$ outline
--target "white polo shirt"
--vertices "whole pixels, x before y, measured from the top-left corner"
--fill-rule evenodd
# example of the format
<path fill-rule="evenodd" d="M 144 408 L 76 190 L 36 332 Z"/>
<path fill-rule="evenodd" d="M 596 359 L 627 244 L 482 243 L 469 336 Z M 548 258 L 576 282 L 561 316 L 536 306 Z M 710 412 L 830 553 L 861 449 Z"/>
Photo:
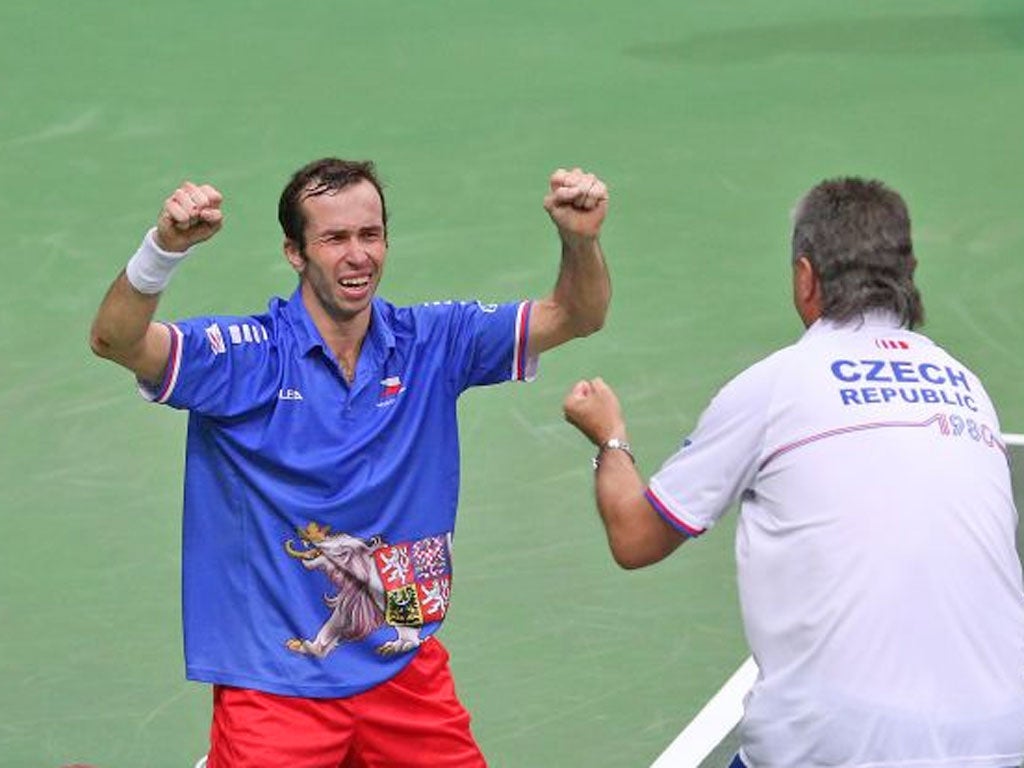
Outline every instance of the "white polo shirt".
<path fill-rule="evenodd" d="M 1015 542 L 1017 515 L 1012 498 L 1007 456 L 996 413 L 978 378 L 925 336 L 901 329 L 893 316 L 869 315 L 864 322 L 840 326 L 820 320 L 798 341 L 748 369 L 726 385 L 707 408 L 693 434 L 650 481 L 647 498 L 670 524 L 693 536 L 711 527 L 737 499 L 741 502 L 736 544 L 740 595 L 747 636 L 761 673 L 747 700 L 742 727 L 742 754 L 749 768 L 808 768 L 814 766 L 912 766 L 916 768 L 1001 768 L 1018 765 L 1024 755 L 1024 592 Z"/>

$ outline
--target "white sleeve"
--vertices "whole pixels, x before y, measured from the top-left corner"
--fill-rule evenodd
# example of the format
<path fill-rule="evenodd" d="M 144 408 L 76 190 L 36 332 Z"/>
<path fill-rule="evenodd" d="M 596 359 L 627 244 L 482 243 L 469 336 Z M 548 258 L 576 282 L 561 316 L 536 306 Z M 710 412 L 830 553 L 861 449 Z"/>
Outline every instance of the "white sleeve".
<path fill-rule="evenodd" d="M 648 500 L 659 514 L 674 527 L 690 537 L 697 536 L 713 526 L 752 484 L 763 451 L 775 383 L 776 358 L 773 356 L 749 368 L 731 381 L 716 395 L 700 418 L 694 431 L 651 479 L 646 494 Z"/>

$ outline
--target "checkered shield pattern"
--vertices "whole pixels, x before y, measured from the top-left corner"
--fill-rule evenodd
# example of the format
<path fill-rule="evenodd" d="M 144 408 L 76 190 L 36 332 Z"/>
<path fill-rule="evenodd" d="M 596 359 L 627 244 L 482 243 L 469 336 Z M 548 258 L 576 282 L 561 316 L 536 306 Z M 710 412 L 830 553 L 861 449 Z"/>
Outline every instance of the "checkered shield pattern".
<path fill-rule="evenodd" d="M 385 590 L 385 619 L 387 623 L 396 626 L 418 626 L 443 619 L 450 601 L 451 569 L 450 551 L 447 536 L 435 536 L 408 543 L 396 544 L 379 548 L 373 554 L 375 565 Z"/>

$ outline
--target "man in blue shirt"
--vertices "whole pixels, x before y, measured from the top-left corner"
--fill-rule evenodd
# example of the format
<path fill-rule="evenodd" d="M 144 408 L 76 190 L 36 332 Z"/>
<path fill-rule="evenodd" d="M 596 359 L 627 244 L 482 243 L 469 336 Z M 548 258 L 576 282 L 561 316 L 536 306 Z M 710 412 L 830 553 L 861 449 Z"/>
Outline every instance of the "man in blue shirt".
<path fill-rule="evenodd" d="M 291 299 L 272 299 L 265 313 L 245 317 L 207 316 L 169 323 L 153 322 L 160 293 L 194 246 L 216 234 L 222 226 L 221 193 L 212 186 L 185 183 L 166 200 L 156 224 L 104 298 L 91 331 L 93 351 L 134 371 L 144 397 L 189 411 L 184 508 L 183 597 L 187 676 L 215 686 L 209 768 L 485 765 L 451 681 L 445 651 L 434 637 L 448 608 L 452 574 L 451 551 L 459 478 L 456 397 L 468 387 L 532 378 L 539 353 L 601 328 L 611 294 L 598 237 L 607 209 L 607 187 L 596 177 L 579 169 L 555 171 L 544 204 L 562 240 L 561 266 L 553 292 L 542 300 L 505 304 L 449 301 L 399 308 L 376 296 L 387 255 L 387 211 L 373 164 L 325 158 L 296 171 L 278 204 L 286 258 L 300 278 Z"/>

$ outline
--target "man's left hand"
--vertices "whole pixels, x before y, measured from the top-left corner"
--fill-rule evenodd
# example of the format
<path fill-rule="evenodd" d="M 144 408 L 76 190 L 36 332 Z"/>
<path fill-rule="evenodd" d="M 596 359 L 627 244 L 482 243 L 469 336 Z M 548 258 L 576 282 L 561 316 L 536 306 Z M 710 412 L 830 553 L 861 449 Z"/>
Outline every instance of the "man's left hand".
<path fill-rule="evenodd" d="M 571 170 L 559 169 L 550 176 L 550 190 L 544 199 L 544 206 L 558 228 L 563 239 L 570 238 L 597 239 L 607 211 L 608 199 L 608 188 L 598 177 L 579 168 Z"/>

